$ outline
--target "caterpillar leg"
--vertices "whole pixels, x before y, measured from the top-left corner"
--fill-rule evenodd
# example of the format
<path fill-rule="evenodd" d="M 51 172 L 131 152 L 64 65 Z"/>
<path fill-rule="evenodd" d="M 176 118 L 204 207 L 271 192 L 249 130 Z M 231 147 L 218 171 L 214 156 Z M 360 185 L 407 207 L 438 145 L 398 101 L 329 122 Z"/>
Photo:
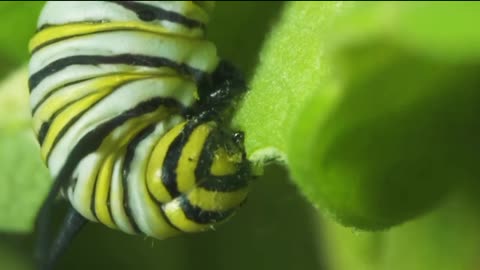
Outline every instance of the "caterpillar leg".
<path fill-rule="evenodd" d="M 63 224 L 61 228 L 50 249 L 46 258 L 40 266 L 40 270 L 53 270 L 58 260 L 66 250 L 73 239 L 87 222 L 87 220 L 82 216 L 71 206 L 66 216 Z"/>

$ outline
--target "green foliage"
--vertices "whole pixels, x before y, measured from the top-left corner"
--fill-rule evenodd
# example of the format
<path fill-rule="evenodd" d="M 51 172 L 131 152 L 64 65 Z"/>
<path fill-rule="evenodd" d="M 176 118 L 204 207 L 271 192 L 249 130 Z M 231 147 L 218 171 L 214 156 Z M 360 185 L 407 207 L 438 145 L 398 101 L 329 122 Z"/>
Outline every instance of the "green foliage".
<path fill-rule="evenodd" d="M 458 194 L 444 203 L 437 209 L 424 216 L 413 221 L 393 228 L 387 232 L 375 233 L 353 231 L 325 219 L 325 234 L 327 241 L 321 239 L 323 245 L 327 245 L 325 249 L 330 259 L 330 269 L 341 270 L 349 270 L 353 269 L 360 270 L 402 270 L 406 269 L 417 270 L 473 270 L 478 269 L 478 251 L 480 247 L 480 237 L 478 230 L 480 223 L 480 217 L 478 213 L 478 207 L 473 205 L 471 201 L 463 197 L 463 194 Z"/>
<path fill-rule="evenodd" d="M 250 90 L 239 107 L 232 125 L 246 132 L 246 149 L 259 174 L 265 162 L 274 159 L 283 163 L 289 172 L 275 167 L 254 186 L 253 198 L 225 230 L 199 235 L 187 240 L 167 241 L 168 245 L 131 253 L 139 262 L 132 262 L 124 248 L 139 240 L 124 240 L 106 228 L 94 227 L 79 244 L 85 249 L 100 235 L 113 239 L 95 248 L 102 250 L 112 249 L 107 259 L 117 262 L 119 268 L 133 266 L 153 267 L 158 262 L 150 260 L 158 253 L 169 259 L 162 266 L 190 269 L 202 263 L 212 269 L 245 269 L 254 261 L 266 261 L 258 269 L 319 268 L 319 263 L 313 259 L 315 246 L 309 239 L 316 232 L 311 222 L 309 209 L 294 195 L 295 189 L 278 186 L 276 180 L 288 173 L 302 194 L 321 212 L 327 214 L 325 250 L 333 270 L 368 269 L 476 269 L 474 250 L 478 250 L 478 225 L 477 202 L 466 202 L 462 199 L 442 204 L 452 193 L 467 185 L 473 195 L 478 193 L 479 128 L 478 121 L 480 95 L 477 90 L 480 86 L 480 36 L 475 26 L 480 24 L 480 4 L 473 2 L 430 3 L 386 2 L 353 3 L 349 2 L 234 2 L 219 3 L 208 33 L 219 49 L 220 55 L 241 67 L 248 74 Z M 31 131 L 26 84 L 26 69 L 20 69 L 0 85 L 0 230 L 11 232 L 31 232 L 34 217 L 51 181 L 39 157 L 38 148 Z M 8 2 L 0 4 L 0 11 L 6 23 L 0 32 L 0 73 L 25 64 L 27 41 L 32 34 L 41 2 Z M 9 247 L 0 244 L 1 253 L 11 260 L 23 256 Z M 73 256 L 65 264 L 73 270 L 81 259 Z M 356 231 L 385 229 L 398 225 L 389 231 L 370 233 Z M 287 242 L 296 247 L 306 246 L 305 250 L 285 248 Z M 232 266 L 236 254 L 242 254 L 240 262 Z M 190 259 L 180 261 L 174 255 L 180 254 Z M 227 253 L 224 247 L 240 242 Z M 258 248 L 250 247 L 251 242 L 258 242 Z M 353 227 L 353 231 L 337 224 Z M 278 258 L 293 258 L 287 262 Z"/>
<path fill-rule="evenodd" d="M 236 117 L 236 125 L 247 131 L 247 148 L 252 159 L 267 159 L 273 154 L 286 160 L 294 180 L 312 203 L 345 225 L 369 230 L 386 228 L 410 219 L 432 208 L 451 190 L 462 183 L 462 178 L 473 170 L 472 160 L 478 160 L 472 146 L 478 145 L 476 138 L 479 132 L 475 125 L 478 111 L 479 62 L 475 61 L 480 55 L 477 30 L 469 26 L 478 24 L 479 4 L 390 3 L 386 2 L 352 3 L 323 2 L 317 3 L 293 2 L 288 4 L 279 23 L 270 35 L 261 53 L 261 61 L 251 83 L 252 87 Z M 446 21 L 456 27 L 438 28 L 431 25 L 444 25 Z"/>
<path fill-rule="evenodd" d="M 32 221 L 41 202 L 46 194 L 50 181 L 48 172 L 40 158 L 39 148 L 32 131 L 31 126 L 30 113 L 28 107 L 27 72 L 26 68 L 22 68 L 8 77 L 0 86 L 0 136 L 0 231 L 20 232 L 31 230 Z"/>

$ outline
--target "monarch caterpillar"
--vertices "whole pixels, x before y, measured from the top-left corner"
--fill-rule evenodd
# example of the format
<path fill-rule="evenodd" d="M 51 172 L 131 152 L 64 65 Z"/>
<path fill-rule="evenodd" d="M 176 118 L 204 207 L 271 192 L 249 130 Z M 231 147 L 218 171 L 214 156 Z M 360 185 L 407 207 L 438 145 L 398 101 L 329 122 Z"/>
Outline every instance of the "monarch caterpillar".
<path fill-rule="evenodd" d="M 39 213 L 36 224 L 38 236 L 37 252 L 41 269 L 52 269 L 56 261 L 73 237 L 88 220 L 132 234 L 141 234 L 161 239 L 182 233 L 203 231 L 230 217 L 247 197 L 250 169 L 243 147 L 243 134 L 230 130 L 227 125 L 233 102 L 246 90 L 242 75 L 229 63 L 218 58 L 215 46 L 205 38 L 205 28 L 213 7 L 213 2 L 137 1 L 67 2 L 47 2 L 40 16 L 37 32 L 30 42 L 29 49 L 31 53 L 29 87 L 34 130 L 41 146 L 41 154 L 55 181 Z M 48 239 L 52 202 L 60 194 L 67 198 L 71 205 L 56 239 L 51 246 Z"/>

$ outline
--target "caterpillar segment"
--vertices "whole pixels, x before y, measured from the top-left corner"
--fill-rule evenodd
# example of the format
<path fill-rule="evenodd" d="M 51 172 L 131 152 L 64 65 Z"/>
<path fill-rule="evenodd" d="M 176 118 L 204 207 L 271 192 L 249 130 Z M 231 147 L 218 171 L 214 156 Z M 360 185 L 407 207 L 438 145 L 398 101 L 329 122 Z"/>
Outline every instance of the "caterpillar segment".
<path fill-rule="evenodd" d="M 250 169 L 240 137 L 228 127 L 228 115 L 234 101 L 246 88 L 239 72 L 232 66 L 219 58 L 214 44 L 205 38 L 206 25 L 213 7 L 213 2 L 137 1 L 47 2 L 40 17 L 37 32 L 30 42 L 29 49 L 31 53 L 29 85 L 33 127 L 41 148 L 41 154 L 54 180 L 51 190 L 40 211 L 37 221 L 39 240 L 37 255 L 40 259 L 40 269 L 51 269 L 66 246 L 87 220 L 132 234 L 141 234 L 160 239 L 184 233 L 204 231 L 229 218 L 245 201 L 248 191 Z M 51 247 L 46 243 L 52 202 L 61 192 L 72 205 L 59 235 Z"/>

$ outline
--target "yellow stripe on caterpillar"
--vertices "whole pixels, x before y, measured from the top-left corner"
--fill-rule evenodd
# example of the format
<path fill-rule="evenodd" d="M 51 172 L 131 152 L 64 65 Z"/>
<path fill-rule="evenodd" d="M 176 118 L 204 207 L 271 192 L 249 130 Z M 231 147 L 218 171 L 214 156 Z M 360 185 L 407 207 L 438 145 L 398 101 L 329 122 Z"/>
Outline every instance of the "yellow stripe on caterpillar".
<path fill-rule="evenodd" d="M 73 23 L 62 25 L 52 26 L 37 33 L 31 40 L 29 44 L 29 53 L 33 52 L 39 48 L 51 43 L 74 37 L 98 33 L 114 31 L 139 31 L 168 36 L 172 36 L 176 38 L 197 39 L 202 39 L 203 33 L 202 31 L 185 31 L 179 34 L 159 25 L 153 25 L 141 22 L 129 21 L 131 22 L 114 22 L 92 23 L 85 22 L 81 23 Z"/>
<path fill-rule="evenodd" d="M 197 180 L 195 175 L 195 171 L 197 167 L 199 159 L 205 144 L 205 142 L 210 133 L 212 129 L 212 124 L 207 123 L 200 125 L 192 132 L 182 150 L 180 158 L 176 169 L 178 190 L 183 193 L 187 192 L 194 187 Z"/>
<path fill-rule="evenodd" d="M 200 208 L 206 211 L 226 211 L 236 207 L 242 203 L 245 199 L 248 193 L 248 186 L 234 191 L 225 192 L 213 191 L 209 191 L 199 187 L 193 190 L 189 193 L 187 197 L 189 201 L 192 205 Z"/>
<path fill-rule="evenodd" d="M 164 185 L 162 179 L 162 170 L 166 155 L 170 145 L 176 137 L 180 134 L 184 127 L 186 123 L 185 122 L 176 126 L 166 134 L 162 137 L 153 150 L 148 162 L 146 173 L 147 188 L 148 188 L 150 192 L 158 202 L 167 202 L 173 199 L 172 198 Z"/>

